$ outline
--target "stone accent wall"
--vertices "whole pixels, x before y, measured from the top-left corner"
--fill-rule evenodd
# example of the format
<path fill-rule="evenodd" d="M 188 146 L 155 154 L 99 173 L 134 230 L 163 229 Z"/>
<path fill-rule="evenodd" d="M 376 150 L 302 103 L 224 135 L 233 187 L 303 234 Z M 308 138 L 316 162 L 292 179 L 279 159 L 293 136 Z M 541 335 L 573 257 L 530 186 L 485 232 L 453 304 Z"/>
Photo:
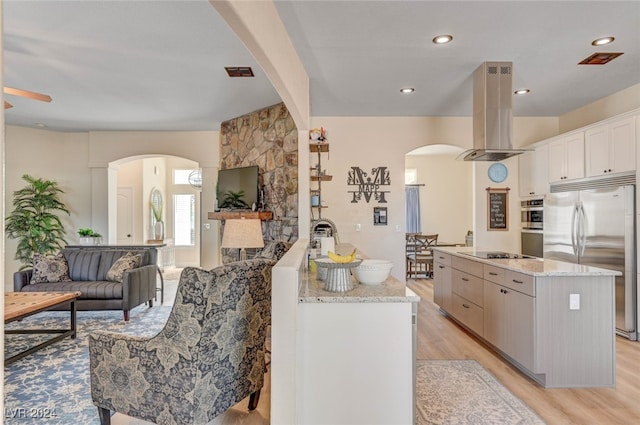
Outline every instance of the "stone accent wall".
<path fill-rule="evenodd" d="M 294 241 L 298 239 L 298 131 L 293 120 L 284 104 L 280 103 L 221 123 L 220 161 L 220 169 L 225 169 L 255 165 L 259 166 L 259 185 L 264 188 L 266 205 L 265 210 L 273 211 L 274 219 L 263 223 L 263 232 L 266 240 L 285 240 Z"/>

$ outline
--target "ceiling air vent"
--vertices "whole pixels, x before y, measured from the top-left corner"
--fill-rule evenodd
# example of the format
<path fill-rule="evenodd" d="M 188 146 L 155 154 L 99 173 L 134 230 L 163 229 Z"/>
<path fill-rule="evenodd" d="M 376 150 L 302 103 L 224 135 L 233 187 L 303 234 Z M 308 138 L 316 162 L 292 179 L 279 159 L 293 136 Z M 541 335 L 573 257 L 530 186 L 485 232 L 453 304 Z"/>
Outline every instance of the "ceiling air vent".
<path fill-rule="evenodd" d="M 602 65 L 606 64 L 624 53 L 606 52 L 597 52 L 578 63 L 581 65 Z"/>
<path fill-rule="evenodd" d="M 253 77 L 254 75 L 253 71 L 252 71 L 251 67 L 225 67 L 225 69 L 229 77 Z"/>

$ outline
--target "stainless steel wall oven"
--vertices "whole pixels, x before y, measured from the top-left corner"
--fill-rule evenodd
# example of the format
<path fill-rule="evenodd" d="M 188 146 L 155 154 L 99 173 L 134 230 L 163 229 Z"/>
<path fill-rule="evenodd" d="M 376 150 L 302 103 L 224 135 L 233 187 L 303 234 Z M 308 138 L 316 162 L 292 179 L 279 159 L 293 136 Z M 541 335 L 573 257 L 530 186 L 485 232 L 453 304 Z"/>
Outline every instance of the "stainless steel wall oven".
<path fill-rule="evenodd" d="M 535 230 L 543 230 L 543 216 L 544 212 L 543 199 L 531 199 L 529 200 L 521 201 L 521 225 L 522 229 Z"/>
<path fill-rule="evenodd" d="M 544 203 L 543 199 L 530 199 L 521 201 L 521 254 L 539 257 L 543 257 L 543 234 L 544 222 L 543 218 L 544 212 Z"/>

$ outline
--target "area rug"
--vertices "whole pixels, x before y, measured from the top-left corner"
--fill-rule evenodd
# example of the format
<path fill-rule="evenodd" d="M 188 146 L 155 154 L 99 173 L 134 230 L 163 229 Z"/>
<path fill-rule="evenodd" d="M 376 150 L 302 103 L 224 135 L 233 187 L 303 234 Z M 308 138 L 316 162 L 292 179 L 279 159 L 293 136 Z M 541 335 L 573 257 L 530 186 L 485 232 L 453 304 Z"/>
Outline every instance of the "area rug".
<path fill-rule="evenodd" d="M 497 379 L 475 360 L 417 360 L 416 392 L 417 404 L 416 408 L 417 424 L 498 424 L 502 425 L 513 424 L 544 424 L 544 421 L 500 383 Z"/>
<path fill-rule="evenodd" d="M 122 311 L 77 312 L 77 339 L 66 338 L 18 361 L 5 367 L 4 386 L 4 424 L 82 424 L 86 425 L 99 424 L 97 409 L 92 403 L 90 391 L 88 336 L 92 331 L 105 330 L 121 333 L 150 336 L 160 331 L 167 319 L 172 306 L 156 306 L 151 308 L 140 306 L 130 311 L 130 322 L 124 322 Z M 43 312 L 18 322 L 9 323 L 6 328 L 27 328 L 68 327 L 69 312 Z M 5 335 L 5 357 L 16 351 L 32 346 L 36 337 L 20 335 Z"/>

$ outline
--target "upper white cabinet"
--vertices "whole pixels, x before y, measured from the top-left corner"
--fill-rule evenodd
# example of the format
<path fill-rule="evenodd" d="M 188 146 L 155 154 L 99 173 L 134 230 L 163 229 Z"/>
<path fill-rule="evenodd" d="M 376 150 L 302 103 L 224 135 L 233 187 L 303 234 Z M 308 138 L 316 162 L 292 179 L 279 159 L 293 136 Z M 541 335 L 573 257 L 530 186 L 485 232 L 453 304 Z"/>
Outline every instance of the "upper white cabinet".
<path fill-rule="evenodd" d="M 537 147 L 534 151 L 524 153 L 518 157 L 519 163 L 519 193 L 521 197 L 528 197 L 536 195 L 543 195 L 548 192 L 548 175 L 547 171 L 548 163 L 548 146 Z"/>
<path fill-rule="evenodd" d="M 585 161 L 584 132 L 576 132 L 556 139 L 548 144 L 548 177 L 550 183 L 566 180 L 581 178 L 585 177 Z"/>
<path fill-rule="evenodd" d="M 605 124 L 586 130 L 585 135 L 586 169 L 586 176 L 589 177 L 621 172 L 632 171 L 636 169 L 636 148 L 635 117 L 630 117 Z"/>

